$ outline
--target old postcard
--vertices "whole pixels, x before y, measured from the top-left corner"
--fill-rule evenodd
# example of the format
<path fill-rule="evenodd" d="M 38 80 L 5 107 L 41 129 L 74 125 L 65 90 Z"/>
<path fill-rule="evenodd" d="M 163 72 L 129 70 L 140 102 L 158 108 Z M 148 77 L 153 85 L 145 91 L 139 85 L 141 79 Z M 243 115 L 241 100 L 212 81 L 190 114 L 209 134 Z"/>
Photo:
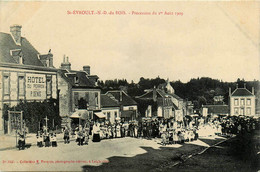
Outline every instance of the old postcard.
<path fill-rule="evenodd" d="M 260 33 L 260 3 L 256 1 L 162 1 L 55 1 L 0 1 L 0 171 L 7 171 L 255 171 L 259 170 L 260 147 L 259 143 L 260 115 L 260 68 L 259 64 L 260 51 L 259 47 Z"/>

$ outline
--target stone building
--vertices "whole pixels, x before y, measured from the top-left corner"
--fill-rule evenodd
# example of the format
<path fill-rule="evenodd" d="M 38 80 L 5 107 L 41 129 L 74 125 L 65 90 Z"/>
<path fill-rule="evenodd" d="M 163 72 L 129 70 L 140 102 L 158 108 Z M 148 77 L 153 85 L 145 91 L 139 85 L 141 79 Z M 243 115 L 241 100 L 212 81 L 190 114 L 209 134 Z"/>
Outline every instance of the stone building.
<path fill-rule="evenodd" d="M 63 62 L 62 62 L 59 70 L 58 71 L 58 85 L 59 95 L 60 115 L 62 118 L 62 126 L 72 123 L 78 123 L 77 120 L 82 119 L 82 121 L 89 119 L 93 119 L 95 113 L 101 112 L 101 99 L 100 97 L 101 89 L 97 86 L 98 76 L 94 75 L 90 75 L 90 66 L 83 66 L 83 70 L 79 71 L 73 70 L 71 68 L 71 63 L 69 62 L 69 58 L 64 56 Z M 82 113 L 85 109 L 84 117 L 79 115 L 83 114 Z M 71 117 L 73 117 L 71 122 Z"/>
<path fill-rule="evenodd" d="M 18 25 L 14 25 L 9 28 L 11 33 L 0 33 L 0 133 L 2 134 L 7 132 L 7 122 L 2 119 L 4 103 L 10 106 L 15 106 L 20 100 L 33 101 L 42 101 L 49 98 L 57 98 L 57 70 L 53 66 L 53 56 L 50 49 L 47 54 L 40 54 L 30 43 L 26 38 L 21 36 L 21 30 L 22 26 Z"/>
<path fill-rule="evenodd" d="M 174 118 L 178 121 L 182 121 L 184 113 L 185 115 L 186 113 L 186 106 L 187 106 L 182 98 L 175 94 L 175 90 L 172 87 L 169 82 L 169 80 L 168 80 L 164 83 L 159 85 L 158 88 L 155 88 L 147 90 L 145 94 L 136 97 L 138 101 L 139 104 L 145 104 L 143 103 L 149 104 L 148 108 L 150 108 L 152 112 L 150 114 L 152 115 L 144 115 L 147 117 L 161 117 L 166 119 L 175 117 Z"/>

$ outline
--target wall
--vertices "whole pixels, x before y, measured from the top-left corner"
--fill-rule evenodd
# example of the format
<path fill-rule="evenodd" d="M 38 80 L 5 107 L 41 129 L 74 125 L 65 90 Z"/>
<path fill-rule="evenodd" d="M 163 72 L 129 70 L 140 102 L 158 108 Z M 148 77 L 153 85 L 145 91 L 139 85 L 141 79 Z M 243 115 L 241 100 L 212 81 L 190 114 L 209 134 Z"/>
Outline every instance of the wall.
<path fill-rule="evenodd" d="M 244 115 L 248 116 L 254 116 L 255 114 L 255 96 L 249 96 L 245 97 L 231 97 L 230 100 L 230 114 L 231 116 L 236 115 L 241 115 L 241 108 L 244 108 Z M 251 109 L 251 114 L 249 115 L 247 113 L 247 107 L 250 107 Z M 251 100 L 251 105 L 247 105 L 247 99 L 250 98 Z M 241 99 L 244 99 L 245 101 L 244 105 L 241 105 Z M 235 99 L 238 99 L 238 105 L 235 105 Z M 235 108 L 238 108 L 238 114 L 235 113 Z"/>
<path fill-rule="evenodd" d="M 119 117 L 120 113 L 119 115 L 119 109 L 121 108 L 117 107 L 112 107 L 108 108 L 102 108 L 102 113 L 106 115 L 106 120 L 109 120 L 111 124 L 114 124 L 115 122 L 116 116 L 115 115 L 115 111 L 117 113 L 117 117 Z M 110 119 L 108 119 L 107 113 L 110 112 Z"/>
<path fill-rule="evenodd" d="M 55 70 L 51 69 L 48 72 L 48 68 L 39 68 L 35 67 L 35 70 L 25 66 L 21 66 L 21 68 L 15 66 L 14 68 L 11 64 L 10 67 L 8 66 L 1 67 L 0 74 L 0 134 L 3 134 L 4 126 L 4 122 L 2 118 L 3 112 L 3 108 L 4 104 L 8 104 L 9 106 L 13 106 L 17 105 L 20 101 L 20 100 L 35 101 L 42 101 L 46 99 L 47 98 L 46 91 L 47 86 L 45 80 L 46 82 L 47 75 L 51 77 L 52 81 L 52 96 L 53 98 L 57 98 L 57 75 Z M 9 78 L 9 93 L 8 95 L 4 95 L 4 76 L 8 76 Z M 31 77 L 29 76 L 41 77 L 41 83 L 28 83 L 28 77 Z M 24 90 L 23 94 L 19 94 L 19 77 L 24 77 L 23 82 Z M 32 97 L 31 91 L 34 91 L 38 93 L 33 96 Z"/>

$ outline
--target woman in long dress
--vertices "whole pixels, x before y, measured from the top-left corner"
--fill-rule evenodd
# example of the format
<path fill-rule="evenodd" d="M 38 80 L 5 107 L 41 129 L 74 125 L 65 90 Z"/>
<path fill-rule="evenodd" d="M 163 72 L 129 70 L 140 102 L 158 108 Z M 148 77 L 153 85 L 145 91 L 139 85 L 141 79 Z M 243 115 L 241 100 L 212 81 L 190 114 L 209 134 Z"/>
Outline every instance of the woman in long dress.
<path fill-rule="evenodd" d="M 100 128 L 97 123 L 93 126 L 93 142 L 100 142 Z"/>
<path fill-rule="evenodd" d="M 120 128 L 121 128 L 120 124 L 117 124 L 116 127 L 116 134 L 117 138 L 120 138 L 121 137 L 121 133 Z"/>

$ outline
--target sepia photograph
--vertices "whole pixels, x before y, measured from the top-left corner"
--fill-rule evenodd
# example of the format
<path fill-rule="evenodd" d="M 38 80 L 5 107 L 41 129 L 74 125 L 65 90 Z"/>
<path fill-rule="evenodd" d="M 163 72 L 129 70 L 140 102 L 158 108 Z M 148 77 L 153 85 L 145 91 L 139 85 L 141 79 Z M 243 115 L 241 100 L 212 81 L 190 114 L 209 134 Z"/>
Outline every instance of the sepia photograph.
<path fill-rule="evenodd" d="M 260 172 L 260 1 L 101 1 L 0 1 L 0 171 L 109 171 L 145 172 L 183 171 L 250 172 Z"/>

